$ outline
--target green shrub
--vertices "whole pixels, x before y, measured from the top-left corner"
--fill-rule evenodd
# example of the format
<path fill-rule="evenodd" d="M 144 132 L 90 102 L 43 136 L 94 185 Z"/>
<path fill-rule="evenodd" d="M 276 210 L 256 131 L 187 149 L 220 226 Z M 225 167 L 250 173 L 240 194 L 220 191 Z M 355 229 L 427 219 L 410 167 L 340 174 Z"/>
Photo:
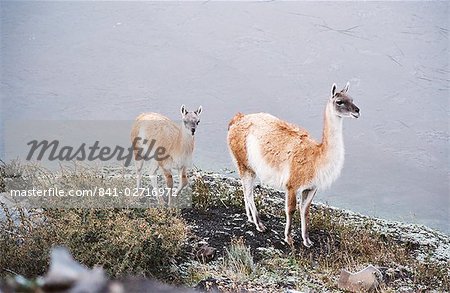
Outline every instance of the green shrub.
<path fill-rule="evenodd" d="M 250 248 L 246 246 L 242 237 L 240 238 L 235 238 L 231 240 L 231 245 L 225 250 L 224 265 L 225 270 L 236 280 L 244 280 L 251 276 L 256 270 L 256 266 L 254 262 L 253 257 L 250 251 Z"/>

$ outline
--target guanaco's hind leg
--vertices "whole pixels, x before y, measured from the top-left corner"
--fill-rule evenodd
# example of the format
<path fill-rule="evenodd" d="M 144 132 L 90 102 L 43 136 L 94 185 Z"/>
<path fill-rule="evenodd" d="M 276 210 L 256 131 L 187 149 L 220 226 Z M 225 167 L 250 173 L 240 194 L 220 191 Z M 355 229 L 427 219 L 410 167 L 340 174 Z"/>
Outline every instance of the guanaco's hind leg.
<path fill-rule="evenodd" d="M 296 194 L 294 190 L 291 189 L 286 192 L 285 205 L 286 218 L 285 235 L 285 240 L 289 245 L 293 245 L 293 241 L 291 233 L 292 218 L 296 209 Z"/>
<path fill-rule="evenodd" d="M 159 192 L 158 188 L 157 175 L 157 171 L 159 167 L 158 163 L 154 162 L 156 161 L 151 160 L 149 166 L 150 164 L 149 171 L 149 176 L 151 181 L 152 189 L 153 187 L 152 194 L 153 194 L 157 196 L 158 201 L 161 206 L 164 206 L 165 203 L 163 197 Z"/>
<path fill-rule="evenodd" d="M 313 189 L 304 190 L 302 193 L 302 201 L 300 209 L 301 215 L 301 226 L 303 243 L 306 247 L 310 247 L 314 244 L 313 243 L 309 238 L 308 230 L 309 220 L 309 211 L 311 203 L 317 191 L 317 188 Z"/>
<path fill-rule="evenodd" d="M 242 184 L 244 197 L 244 201 L 246 213 L 248 221 L 248 222 L 255 223 L 253 219 L 252 213 L 250 207 L 248 200 L 249 195 L 247 195 L 248 193 L 253 191 L 253 187 L 255 178 L 253 174 L 242 174 L 241 177 Z"/>
<path fill-rule="evenodd" d="M 173 190 L 173 185 L 174 187 L 173 180 L 173 176 L 171 170 L 169 169 L 164 168 L 160 165 L 161 169 L 162 168 L 166 181 L 167 190 L 164 190 L 164 197 L 167 191 L 167 195 L 168 199 L 167 201 L 169 206 L 171 205 L 171 198 Z"/>
<path fill-rule="evenodd" d="M 173 201 L 176 201 L 176 197 L 180 194 L 183 188 L 188 184 L 188 181 L 185 170 L 184 168 L 180 170 L 178 170 L 179 182 L 179 184 L 177 188 L 174 193 L 171 188 L 170 191 L 168 195 L 168 206 L 171 207 L 172 207 L 173 203 Z"/>
<path fill-rule="evenodd" d="M 244 199 L 247 216 L 249 221 L 254 223 L 258 231 L 263 232 L 267 229 L 261 221 L 254 201 L 254 197 L 253 190 L 255 179 L 255 173 L 246 171 L 241 174 L 242 186 L 243 184 Z"/>
<path fill-rule="evenodd" d="M 142 170 L 144 162 L 144 159 L 140 158 L 141 157 L 137 157 L 135 158 L 136 174 L 137 178 L 136 179 L 136 183 L 137 189 L 139 189 L 141 188 L 142 174 Z"/>
<path fill-rule="evenodd" d="M 181 193 L 182 189 L 188 185 L 188 181 L 186 169 L 185 166 L 178 171 L 179 179 L 179 185 L 175 193 L 175 196 L 177 196 Z"/>

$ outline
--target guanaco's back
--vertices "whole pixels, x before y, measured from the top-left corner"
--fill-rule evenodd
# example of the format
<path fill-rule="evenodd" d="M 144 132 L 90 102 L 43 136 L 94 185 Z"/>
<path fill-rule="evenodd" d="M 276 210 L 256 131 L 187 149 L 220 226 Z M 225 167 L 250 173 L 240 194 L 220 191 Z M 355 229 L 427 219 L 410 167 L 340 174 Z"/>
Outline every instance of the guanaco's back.
<path fill-rule="evenodd" d="M 311 180 L 314 174 L 314 159 L 308 154 L 310 149 L 317 146 L 316 142 L 311 139 L 307 131 L 293 124 L 281 120 L 267 113 L 261 113 L 244 115 L 239 113 L 232 120 L 229 125 L 228 140 L 229 147 L 237 165 L 241 175 L 247 172 L 255 173 L 260 178 L 262 182 L 280 190 L 286 190 L 289 183 L 293 183 L 291 177 L 292 163 L 296 164 L 301 163 L 304 167 L 303 181 Z"/>

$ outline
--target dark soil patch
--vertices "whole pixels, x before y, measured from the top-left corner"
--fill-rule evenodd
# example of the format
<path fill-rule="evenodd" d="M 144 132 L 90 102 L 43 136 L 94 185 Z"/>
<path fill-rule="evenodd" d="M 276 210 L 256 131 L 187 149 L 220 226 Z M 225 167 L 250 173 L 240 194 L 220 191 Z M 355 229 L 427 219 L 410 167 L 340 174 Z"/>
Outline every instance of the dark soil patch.
<path fill-rule="evenodd" d="M 195 208 L 182 210 L 182 217 L 185 219 L 195 235 L 208 243 L 209 246 L 214 247 L 219 255 L 223 254 L 226 248 L 230 243 L 232 238 L 244 237 L 246 245 L 250 247 L 252 253 L 255 254 L 257 248 L 262 247 L 266 248 L 273 247 L 285 251 L 290 251 L 289 246 L 283 242 L 284 222 L 278 218 L 261 215 L 261 219 L 265 225 L 267 229 L 264 233 L 257 231 L 255 225 L 247 221 L 247 218 L 244 209 L 232 206 L 226 207 L 222 205 L 209 208 L 205 210 Z"/>
<path fill-rule="evenodd" d="M 233 206 L 224 207 L 223 204 L 205 209 L 190 208 L 182 210 L 182 217 L 186 220 L 192 231 L 199 239 L 199 241 L 206 241 L 210 247 L 217 249 L 216 255 L 223 255 L 225 248 L 229 246 L 232 238 L 236 238 L 243 237 L 247 246 L 249 246 L 251 251 L 254 256 L 256 261 L 260 260 L 261 256 L 257 248 L 274 248 L 280 250 L 285 253 L 291 252 L 291 247 L 284 242 L 284 237 L 285 219 L 280 217 L 272 216 L 261 214 L 260 217 L 267 229 L 265 232 L 259 232 L 253 223 L 248 222 L 244 208 Z M 315 243 L 315 247 L 309 248 L 312 253 L 316 250 L 320 251 L 321 240 L 327 237 L 329 233 L 311 228 L 310 234 L 311 240 Z M 293 233 L 294 239 L 294 246 L 296 250 L 305 250 L 307 248 L 302 245 L 302 241 L 300 233 L 300 225 L 299 221 L 293 221 L 293 231 L 298 230 L 298 233 Z"/>

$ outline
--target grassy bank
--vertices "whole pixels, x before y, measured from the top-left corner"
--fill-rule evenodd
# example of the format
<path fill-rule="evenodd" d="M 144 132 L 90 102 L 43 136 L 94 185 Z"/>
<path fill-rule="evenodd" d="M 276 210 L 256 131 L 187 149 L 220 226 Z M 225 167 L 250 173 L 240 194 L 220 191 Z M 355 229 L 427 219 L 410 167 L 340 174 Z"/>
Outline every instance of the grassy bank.
<path fill-rule="evenodd" d="M 203 204 L 197 210 L 197 214 L 216 214 L 210 226 L 224 232 L 233 231 L 227 236 L 219 235 L 207 241 L 220 248 L 220 243 L 233 244 L 237 236 L 241 244 L 249 248 L 255 264 L 252 273 L 233 279 L 233 285 L 240 282 L 246 289 L 246 284 L 265 284 L 272 289 L 291 288 L 301 290 L 314 288 L 320 291 L 327 290 L 338 290 L 337 283 L 341 268 L 355 272 L 371 264 L 379 268 L 383 275 L 382 291 L 394 292 L 412 290 L 416 291 L 427 290 L 449 291 L 450 274 L 448 267 L 450 248 L 450 240 L 448 236 L 422 226 L 392 222 L 363 216 L 351 212 L 317 204 L 312 206 L 310 233 L 314 246 L 309 249 L 303 248 L 299 231 L 300 221 L 298 214 L 294 220 L 294 227 L 298 232 L 294 237 L 295 245 L 293 250 L 282 242 L 284 227 L 284 208 L 283 194 L 260 186 L 255 189 L 258 209 L 262 212 L 262 218 L 269 228 L 267 233 L 258 233 L 253 226 L 245 223 L 246 218 L 239 181 L 216 174 L 199 173 L 193 187 L 195 198 L 200 197 Z M 223 266 L 228 256 L 226 248 L 222 254 L 225 261 L 205 264 L 204 275 L 196 276 L 197 279 L 222 277 L 231 278 L 219 273 L 227 270 Z M 196 233 L 206 238 L 211 235 L 198 228 Z M 219 214 L 223 216 L 219 220 L 215 221 Z M 236 222 L 239 213 L 242 220 Z M 253 263 L 246 260 L 241 263 Z M 234 272 L 242 270 L 233 269 Z"/>
<path fill-rule="evenodd" d="M 121 278 L 131 275 L 156 278 L 165 282 L 179 284 L 206 290 L 215 288 L 221 291 L 250 290 L 280 291 L 289 288 L 295 289 L 338 290 L 337 283 L 341 269 L 356 271 L 370 264 L 379 268 L 383 275 L 382 291 L 432 290 L 449 291 L 448 251 L 450 246 L 449 237 L 424 227 L 403 224 L 374 219 L 322 205 L 313 205 L 311 213 L 310 236 L 315 245 L 309 249 L 302 247 L 299 232 L 294 236 L 295 244 L 293 249 L 283 242 L 284 214 L 282 194 L 259 186 L 255 189 L 257 206 L 268 229 L 264 234 L 256 231 L 253 225 L 246 222 L 241 189 L 237 180 L 219 175 L 195 171 L 191 176 L 191 187 L 186 192 L 192 196 L 192 207 L 180 210 L 161 208 L 137 209 L 128 208 L 94 209 L 79 208 L 63 209 L 16 209 L 3 204 L 0 211 L 0 274 L 3 279 L 18 274 L 31 279 L 43 274 L 48 268 L 49 249 L 55 245 L 66 245 L 77 261 L 90 267 L 97 265 L 102 266 L 111 278 Z M 0 169 L 2 193 L 6 182 L 12 178 L 32 177 L 34 185 L 42 188 L 59 184 L 63 186 L 90 188 L 97 186 L 113 187 L 134 186 L 134 179 L 128 170 L 114 169 L 64 168 L 57 172 L 51 172 L 35 166 L 24 166 L 17 164 L 3 164 Z M 206 247 L 215 252 L 206 258 L 199 252 Z M 298 214 L 294 220 L 294 231 L 299 231 L 300 224 Z"/>

